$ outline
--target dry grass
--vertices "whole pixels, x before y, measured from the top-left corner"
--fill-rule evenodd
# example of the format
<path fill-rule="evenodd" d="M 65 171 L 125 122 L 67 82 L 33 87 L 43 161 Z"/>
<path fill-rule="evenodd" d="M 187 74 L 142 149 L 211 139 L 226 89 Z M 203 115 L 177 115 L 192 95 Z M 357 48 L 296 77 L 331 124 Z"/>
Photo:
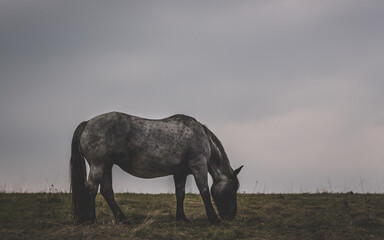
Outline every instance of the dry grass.
<path fill-rule="evenodd" d="M 185 202 L 186 216 L 192 221 L 189 225 L 175 221 L 175 196 L 171 194 L 116 194 L 117 201 L 132 224 L 127 226 L 114 223 L 113 215 L 101 196 L 97 195 L 97 224 L 76 226 L 72 224 L 72 215 L 70 207 L 70 195 L 62 193 L 16 194 L 10 194 L 0 193 L 0 239 L 152 239 L 384 239 L 384 195 L 376 194 L 239 194 L 238 199 L 239 210 L 237 218 L 233 221 L 226 221 L 222 226 L 213 226 L 207 221 L 203 204 L 199 195 L 187 194 Z"/>

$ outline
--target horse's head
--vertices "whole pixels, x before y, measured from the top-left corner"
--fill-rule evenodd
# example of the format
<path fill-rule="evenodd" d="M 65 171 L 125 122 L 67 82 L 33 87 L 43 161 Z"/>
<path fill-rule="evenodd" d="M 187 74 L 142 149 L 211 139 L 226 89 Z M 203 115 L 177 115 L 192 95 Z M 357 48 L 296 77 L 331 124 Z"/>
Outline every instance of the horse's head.
<path fill-rule="evenodd" d="M 211 189 L 211 194 L 216 205 L 218 209 L 220 217 L 223 219 L 230 220 L 236 217 L 237 210 L 237 191 L 239 187 L 239 182 L 237 176 L 243 166 L 241 166 L 233 172 L 233 176 L 218 181 L 213 183 Z"/>

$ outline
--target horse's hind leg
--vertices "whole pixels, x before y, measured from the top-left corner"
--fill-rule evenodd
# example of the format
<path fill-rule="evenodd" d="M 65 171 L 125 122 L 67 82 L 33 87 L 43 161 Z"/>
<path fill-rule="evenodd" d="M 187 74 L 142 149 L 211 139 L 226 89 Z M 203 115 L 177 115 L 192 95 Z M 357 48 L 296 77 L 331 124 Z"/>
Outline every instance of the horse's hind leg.
<path fill-rule="evenodd" d="M 180 221 L 189 222 L 185 215 L 184 210 L 183 203 L 185 196 L 185 191 L 186 175 L 174 175 L 175 189 L 176 189 L 175 193 L 176 193 L 177 204 L 176 215 L 176 219 Z"/>
<path fill-rule="evenodd" d="M 90 196 L 90 221 L 93 222 L 97 221 L 96 220 L 95 207 L 95 198 L 97 194 L 99 185 L 102 179 L 103 175 L 103 168 L 100 166 L 92 166 L 91 164 L 87 184 Z"/>
<path fill-rule="evenodd" d="M 121 210 L 117 204 L 114 197 L 114 194 L 112 186 L 112 166 L 111 166 L 104 171 L 103 177 L 101 183 L 100 191 L 102 195 L 108 204 L 112 211 L 115 217 L 116 221 L 116 222 L 123 223 L 129 223 L 126 217 Z"/>

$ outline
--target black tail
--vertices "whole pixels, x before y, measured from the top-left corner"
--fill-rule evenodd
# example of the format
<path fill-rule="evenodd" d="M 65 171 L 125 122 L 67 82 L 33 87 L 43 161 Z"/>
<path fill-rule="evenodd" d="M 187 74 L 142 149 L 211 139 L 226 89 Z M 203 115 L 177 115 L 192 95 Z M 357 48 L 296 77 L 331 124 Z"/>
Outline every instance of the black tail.
<path fill-rule="evenodd" d="M 77 225 L 91 220 L 90 214 L 91 204 L 90 197 L 86 185 L 86 169 L 85 160 L 81 152 L 80 145 L 80 137 L 82 133 L 87 122 L 82 122 L 76 129 L 73 136 L 71 149 L 70 170 L 71 185 L 72 197 L 72 204 L 74 215 L 74 221 Z"/>

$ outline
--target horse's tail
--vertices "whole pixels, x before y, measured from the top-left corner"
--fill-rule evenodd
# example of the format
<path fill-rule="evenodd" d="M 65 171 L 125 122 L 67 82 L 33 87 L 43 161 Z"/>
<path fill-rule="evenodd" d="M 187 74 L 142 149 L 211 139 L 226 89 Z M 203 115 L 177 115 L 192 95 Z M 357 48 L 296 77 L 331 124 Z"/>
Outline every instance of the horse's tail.
<path fill-rule="evenodd" d="M 209 138 L 210 139 L 211 151 L 211 159 L 217 162 L 222 161 L 223 161 L 225 167 L 227 167 L 229 172 L 232 173 L 233 171 L 231 167 L 230 168 L 229 160 L 223 146 L 221 142 L 212 131 L 209 130 L 205 125 L 201 124 L 205 132 Z"/>
<path fill-rule="evenodd" d="M 91 203 L 89 194 L 87 190 L 86 181 L 87 174 L 86 173 L 86 169 L 85 160 L 80 148 L 80 138 L 85 126 L 87 122 L 82 122 L 76 129 L 73 135 L 71 148 L 70 171 L 71 184 L 72 200 L 72 205 L 74 216 L 74 222 L 78 224 L 89 221 L 90 219 L 90 215 Z"/>

